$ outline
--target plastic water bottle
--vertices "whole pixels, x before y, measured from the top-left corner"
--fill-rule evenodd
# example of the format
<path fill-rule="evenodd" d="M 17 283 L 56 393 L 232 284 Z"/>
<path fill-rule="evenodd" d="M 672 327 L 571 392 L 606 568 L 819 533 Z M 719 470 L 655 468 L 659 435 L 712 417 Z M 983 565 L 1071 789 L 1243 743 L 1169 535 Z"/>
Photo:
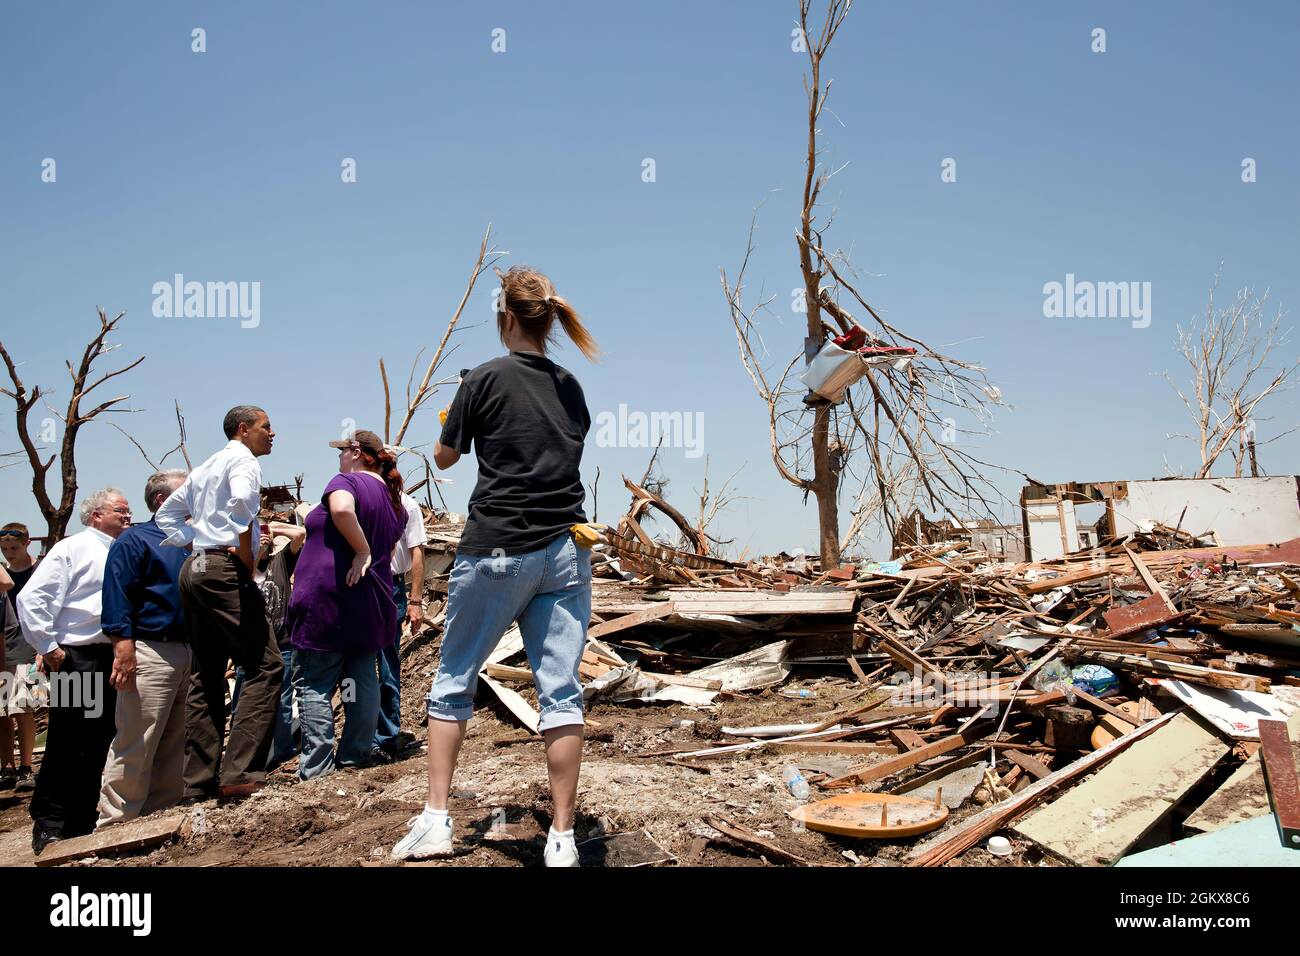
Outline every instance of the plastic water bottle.
<path fill-rule="evenodd" d="M 779 692 L 780 696 L 796 699 L 811 699 L 816 697 L 816 691 L 809 689 L 785 689 Z"/>
<path fill-rule="evenodd" d="M 795 765 L 787 765 L 782 772 L 782 779 L 788 791 L 798 800 L 805 801 L 810 798 L 810 785 Z"/>

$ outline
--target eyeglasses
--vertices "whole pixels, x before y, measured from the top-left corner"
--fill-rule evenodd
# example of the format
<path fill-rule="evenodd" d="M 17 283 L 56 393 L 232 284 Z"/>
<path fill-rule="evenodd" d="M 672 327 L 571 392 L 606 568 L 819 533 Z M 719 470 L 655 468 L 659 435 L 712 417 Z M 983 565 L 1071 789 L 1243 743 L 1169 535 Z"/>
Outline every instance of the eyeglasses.
<path fill-rule="evenodd" d="M 129 517 L 132 513 L 129 507 L 127 508 L 117 508 L 107 509 L 107 511 L 120 515 L 127 516 Z"/>
<path fill-rule="evenodd" d="M 16 529 L 4 529 L 0 531 L 0 538 L 7 537 L 13 537 L 21 540 L 27 537 L 26 533 Z"/>

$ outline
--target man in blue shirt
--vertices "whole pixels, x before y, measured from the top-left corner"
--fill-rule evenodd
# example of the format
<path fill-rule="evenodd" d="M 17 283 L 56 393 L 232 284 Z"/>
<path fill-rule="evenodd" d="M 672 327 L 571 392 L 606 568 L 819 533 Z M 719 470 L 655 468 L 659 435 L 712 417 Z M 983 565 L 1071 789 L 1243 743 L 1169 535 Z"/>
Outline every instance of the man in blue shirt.
<path fill-rule="evenodd" d="M 97 828 L 175 805 L 182 797 L 186 706 L 191 660 L 180 597 L 179 575 L 188 551 L 163 545 L 165 534 L 152 519 L 128 529 L 110 547 L 104 574 L 102 628 L 113 643 L 113 662 L 109 680 L 117 692 L 116 731 L 104 771 Z M 182 469 L 156 472 L 145 485 L 145 502 L 152 514 L 183 483 L 188 473 Z"/>

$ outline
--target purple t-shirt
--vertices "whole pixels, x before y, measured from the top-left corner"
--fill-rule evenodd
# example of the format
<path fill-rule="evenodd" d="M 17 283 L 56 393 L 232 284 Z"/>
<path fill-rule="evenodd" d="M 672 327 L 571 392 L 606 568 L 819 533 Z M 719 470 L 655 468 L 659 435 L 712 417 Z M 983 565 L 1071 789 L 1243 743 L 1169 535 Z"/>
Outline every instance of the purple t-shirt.
<path fill-rule="evenodd" d="M 292 647 L 315 651 L 355 654 L 376 652 L 396 640 L 397 623 L 389 556 L 405 527 L 406 514 L 395 511 L 386 484 L 365 473 L 337 474 L 324 489 L 321 506 L 310 511 L 305 521 L 307 536 L 296 568 L 286 620 Z M 334 524 L 328 508 L 328 496 L 335 490 L 349 491 L 356 500 L 356 516 L 371 550 L 372 562 L 364 578 L 349 588 L 345 580 L 355 552 Z"/>

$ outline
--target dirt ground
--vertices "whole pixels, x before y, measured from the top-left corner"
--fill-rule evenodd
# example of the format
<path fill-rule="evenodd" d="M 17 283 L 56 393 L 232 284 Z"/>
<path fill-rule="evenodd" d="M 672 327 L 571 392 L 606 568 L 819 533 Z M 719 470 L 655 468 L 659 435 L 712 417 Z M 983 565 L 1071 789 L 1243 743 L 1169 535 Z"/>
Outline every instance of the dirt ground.
<path fill-rule="evenodd" d="M 796 761 L 807 776 L 840 774 L 852 764 L 840 755 L 788 755 L 757 749 L 687 766 L 660 752 L 698 749 L 740 739 L 721 740 L 720 727 L 809 721 L 818 717 L 857 687 L 849 679 L 800 668 L 785 687 L 814 690 L 813 700 L 789 699 L 772 690 L 740 697 L 722 697 L 709 712 L 677 704 L 599 704 L 591 706 L 575 827 L 578 842 L 605 834 L 646 834 L 671 858 L 665 865 L 702 866 L 783 865 L 718 834 L 703 822 L 709 813 L 732 820 L 815 866 L 895 865 L 921 837 L 895 841 L 857 840 L 797 829 L 786 813 L 798 804 L 781 783 L 782 767 Z M 301 865 L 324 866 L 394 865 L 387 852 L 423 804 L 425 793 L 423 699 L 436 659 L 436 648 L 417 646 L 404 662 L 404 726 L 418 737 L 398 762 L 359 770 L 343 770 L 307 783 L 297 781 L 293 763 L 274 774 L 265 790 L 239 803 L 201 805 L 193 810 L 193 833 L 185 840 L 142 854 L 84 861 L 78 865 L 149 865 L 162 866 Z M 482 694 L 462 752 L 451 804 L 459 848 L 455 857 L 424 866 L 539 866 L 551 814 L 543 749 L 488 692 Z M 30 838 L 27 795 L 0 794 L 0 845 L 7 846 Z M 999 859 L 976 847 L 952 865 L 1030 865 L 1049 862 L 1018 841 L 1013 856 Z M 584 849 L 584 859 L 599 866 L 604 860 L 593 844 Z M 978 811 L 969 807 L 953 812 L 950 823 Z"/>

